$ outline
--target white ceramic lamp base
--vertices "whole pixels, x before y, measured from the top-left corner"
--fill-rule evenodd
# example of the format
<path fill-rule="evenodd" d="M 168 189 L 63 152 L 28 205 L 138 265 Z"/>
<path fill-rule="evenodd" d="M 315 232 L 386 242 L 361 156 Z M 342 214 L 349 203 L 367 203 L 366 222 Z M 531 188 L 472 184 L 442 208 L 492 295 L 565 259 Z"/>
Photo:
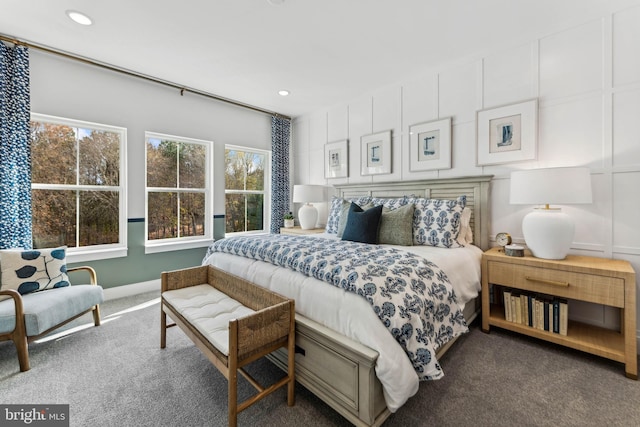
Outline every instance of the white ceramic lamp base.
<path fill-rule="evenodd" d="M 298 210 L 298 218 L 300 225 L 301 229 L 314 229 L 317 222 L 318 216 L 318 211 L 313 205 L 309 204 L 305 204 Z"/>
<path fill-rule="evenodd" d="M 575 228 L 573 220 L 559 209 L 538 209 L 526 215 L 523 220 L 522 227 L 525 240 L 528 247 L 534 256 L 539 258 L 559 260 L 564 259 L 569 251 L 574 235 Z"/>

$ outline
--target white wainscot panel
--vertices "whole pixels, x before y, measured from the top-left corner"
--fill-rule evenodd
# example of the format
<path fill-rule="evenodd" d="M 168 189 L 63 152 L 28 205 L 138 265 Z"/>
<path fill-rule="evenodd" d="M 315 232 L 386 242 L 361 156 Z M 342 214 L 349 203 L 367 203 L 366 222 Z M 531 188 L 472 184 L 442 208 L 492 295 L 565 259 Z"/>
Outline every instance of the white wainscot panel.
<path fill-rule="evenodd" d="M 310 182 L 315 184 L 322 183 L 326 182 L 324 175 L 324 161 L 320 161 L 320 159 L 324 159 L 324 146 L 320 150 L 311 150 L 309 154 L 310 155 L 309 164 L 309 174 Z"/>
<path fill-rule="evenodd" d="M 295 162 L 294 167 L 293 184 L 310 184 L 309 166 L 310 160 L 310 155 L 309 151 L 304 153 L 299 153 L 294 156 Z"/>
<path fill-rule="evenodd" d="M 427 75 L 422 78 L 407 82 L 403 85 L 402 98 L 403 105 L 402 110 L 404 132 L 408 132 L 409 127 L 413 125 L 438 119 L 438 82 L 437 75 Z"/>
<path fill-rule="evenodd" d="M 618 329 L 620 325 L 619 309 L 607 310 L 611 307 L 606 307 L 601 305 L 575 300 L 570 300 L 569 319 L 596 326 L 612 329 Z M 599 256 L 592 254 L 587 254 L 587 256 Z"/>
<path fill-rule="evenodd" d="M 328 128 L 327 135 L 328 133 L 327 141 L 330 142 L 347 139 L 349 132 L 348 120 L 349 116 L 348 108 L 347 105 L 333 108 L 328 111 Z"/>
<path fill-rule="evenodd" d="M 445 117 L 452 116 L 454 123 L 466 122 L 475 120 L 475 112 L 478 108 L 477 97 L 477 75 L 478 65 L 474 62 L 446 70 L 439 74 L 439 117 Z"/>
<path fill-rule="evenodd" d="M 540 97 L 550 99 L 577 95 L 602 88 L 603 64 L 602 53 L 603 47 L 602 34 L 602 20 L 597 20 L 541 39 L 539 63 L 540 69 Z"/>
<path fill-rule="evenodd" d="M 487 57 L 483 62 L 483 102 L 484 108 L 513 103 L 532 98 L 537 97 L 537 43 L 531 43 Z"/>
<path fill-rule="evenodd" d="M 349 173 L 349 183 L 371 182 L 371 176 L 360 176 L 361 167 L 360 163 L 361 153 L 361 137 L 372 133 L 372 102 L 370 96 L 349 104 Z"/>
<path fill-rule="evenodd" d="M 311 115 L 309 122 L 310 130 L 309 128 L 310 140 L 309 149 L 310 151 L 315 149 L 324 148 L 324 145 L 327 141 L 327 115 L 325 111 Z"/>
<path fill-rule="evenodd" d="M 626 251 L 626 248 L 630 248 L 633 253 L 640 254 L 640 229 L 638 215 L 640 211 L 640 197 L 638 197 L 638 185 L 640 182 L 640 172 L 628 172 L 626 173 L 615 173 L 613 177 L 613 238 L 614 252 L 619 251 Z"/>
<path fill-rule="evenodd" d="M 507 176 L 506 178 L 494 178 L 491 182 L 491 207 L 490 205 L 491 219 L 490 238 L 493 243 L 498 232 L 506 232 L 510 234 L 516 243 L 524 243 L 521 229 L 522 219 L 529 211 L 529 207 L 524 207 L 521 205 L 511 205 L 509 200 L 510 188 L 510 180 Z"/>
<path fill-rule="evenodd" d="M 397 86 L 390 86 L 376 91 L 373 95 L 373 105 L 372 116 L 373 118 L 372 129 L 374 133 L 389 130 L 398 135 L 401 133 L 401 87 Z"/>
<path fill-rule="evenodd" d="M 614 93 L 613 104 L 613 166 L 619 166 L 640 165 L 640 119 L 640 90 L 628 91 Z"/>
<path fill-rule="evenodd" d="M 640 49 L 640 15 L 640 7 L 636 7 L 613 14 L 613 78 L 614 86 L 622 85 L 640 81 L 640 55 L 637 54 Z"/>
<path fill-rule="evenodd" d="M 560 206 L 562 210 L 574 220 L 575 228 L 575 233 L 573 241 L 572 248 L 589 250 L 599 252 L 604 251 L 607 240 L 607 230 L 608 224 L 607 217 L 611 203 L 610 184 L 608 177 L 604 174 L 594 174 L 592 177 L 592 197 L 593 203 L 589 204 L 571 205 L 566 205 Z"/>
<path fill-rule="evenodd" d="M 310 139 L 309 130 L 309 117 L 302 117 L 304 118 L 295 119 L 292 123 L 292 141 L 291 154 L 295 155 L 299 153 L 308 153 L 309 149 L 309 137 Z"/>
<path fill-rule="evenodd" d="M 602 99 L 599 95 L 594 97 L 565 102 L 555 105 L 548 105 L 540 108 L 539 118 L 538 158 L 541 167 L 578 166 L 589 166 L 593 168 L 603 167 L 603 132 Z"/>
<path fill-rule="evenodd" d="M 466 122 L 452 125 L 452 169 L 446 169 L 440 170 L 440 177 L 477 175 L 482 173 L 482 168 L 476 165 L 476 157 L 475 126 L 475 122 Z"/>

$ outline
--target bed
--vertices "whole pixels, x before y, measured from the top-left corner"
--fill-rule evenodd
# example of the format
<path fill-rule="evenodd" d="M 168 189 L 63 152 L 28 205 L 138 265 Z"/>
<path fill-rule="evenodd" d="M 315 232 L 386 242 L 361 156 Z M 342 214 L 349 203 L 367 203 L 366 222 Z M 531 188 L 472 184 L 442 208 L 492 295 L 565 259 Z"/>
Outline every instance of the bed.
<path fill-rule="evenodd" d="M 434 350 L 436 357 L 423 364 L 424 370 L 417 369 L 415 360 L 409 360 L 406 351 L 380 321 L 381 317 L 361 295 L 324 283 L 316 278 L 263 261 L 259 257 L 247 258 L 236 255 L 238 251 L 214 252 L 210 249 L 202 263 L 215 266 L 296 300 L 296 379 L 330 406 L 355 425 L 368 426 L 380 425 L 393 412 L 399 409 L 418 389 L 420 379 L 436 379 L 441 375 L 437 361 L 451 346 L 459 334 L 454 332 L 448 341 L 443 340 Z M 470 212 L 469 224 L 473 234 L 474 245 L 451 249 L 422 246 L 397 248 L 389 245 L 379 245 L 399 256 L 417 256 L 432 260 L 445 273 L 458 297 L 456 303 L 468 325 L 479 313 L 480 265 L 482 250 L 488 248 L 489 188 L 491 176 L 472 177 L 371 184 L 355 184 L 335 186 L 336 196 L 350 200 L 368 197 L 380 199 L 411 198 L 454 200 L 464 197 Z M 293 244 L 315 246 L 321 249 L 336 239 L 335 234 L 308 236 L 316 240 Z M 286 370 L 287 352 L 279 351 L 269 356 L 277 365 Z M 295 236 L 281 236 L 273 238 L 296 240 Z M 231 247 L 232 239 L 225 239 L 227 247 Z"/>

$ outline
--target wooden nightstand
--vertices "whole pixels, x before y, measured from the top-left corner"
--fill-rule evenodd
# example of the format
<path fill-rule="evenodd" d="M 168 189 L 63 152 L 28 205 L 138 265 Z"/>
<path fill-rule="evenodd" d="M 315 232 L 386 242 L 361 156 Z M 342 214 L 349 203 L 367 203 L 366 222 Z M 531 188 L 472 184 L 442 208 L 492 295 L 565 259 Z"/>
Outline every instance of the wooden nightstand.
<path fill-rule="evenodd" d="M 489 333 L 491 325 L 506 329 L 573 348 L 624 363 L 626 376 L 637 380 L 636 307 L 636 289 L 635 272 L 628 261 L 568 255 L 565 260 L 550 260 L 535 258 L 528 252 L 522 257 L 511 257 L 505 255 L 500 248 L 496 247 L 484 252 L 482 259 L 482 331 Z M 537 294 L 590 302 L 619 308 L 621 312 L 621 332 L 577 322 L 569 321 L 566 336 L 517 323 L 507 321 L 501 299 L 502 291 L 507 288 Z M 490 301 L 490 285 L 492 285 L 495 302 Z"/>
<path fill-rule="evenodd" d="M 282 227 L 280 230 L 280 234 L 293 235 L 304 235 L 324 233 L 325 229 L 323 228 L 303 229 L 299 226 L 293 226 L 295 227 L 288 228 Z"/>

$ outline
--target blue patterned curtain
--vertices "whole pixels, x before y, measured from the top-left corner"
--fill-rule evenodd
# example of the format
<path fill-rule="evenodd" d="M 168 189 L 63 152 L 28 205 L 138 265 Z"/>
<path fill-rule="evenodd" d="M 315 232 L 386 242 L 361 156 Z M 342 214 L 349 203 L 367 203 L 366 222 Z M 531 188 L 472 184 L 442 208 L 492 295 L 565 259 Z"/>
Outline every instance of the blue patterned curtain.
<path fill-rule="evenodd" d="M 13 248 L 31 249 L 32 245 L 31 182 L 31 158 L 29 136 L 30 107 L 29 64 L 28 48 L 23 46 L 8 47 L 0 41 L 0 249 Z"/>
<path fill-rule="evenodd" d="M 289 152 L 291 125 L 290 120 L 274 116 L 272 118 L 272 168 L 271 179 L 272 183 L 271 188 L 271 225 L 270 229 L 271 233 L 279 233 L 280 229 L 283 225 L 283 216 L 290 210 L 289 169 Z"/>

